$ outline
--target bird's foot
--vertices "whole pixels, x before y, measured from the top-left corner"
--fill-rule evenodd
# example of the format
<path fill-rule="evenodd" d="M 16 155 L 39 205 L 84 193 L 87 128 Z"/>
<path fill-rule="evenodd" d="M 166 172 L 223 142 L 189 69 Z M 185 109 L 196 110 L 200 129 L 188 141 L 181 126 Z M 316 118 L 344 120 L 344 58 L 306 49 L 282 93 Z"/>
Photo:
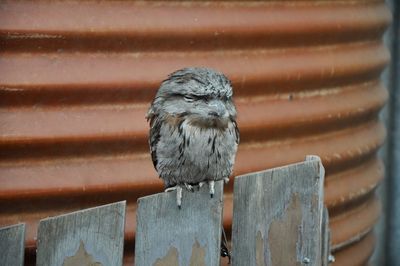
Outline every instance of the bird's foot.
<path fill-rule="evenodd" d="M 200 182 L 198 183 L 198 187 L 199 189 L 204 186 L 205 183 L 206 185 L 206 182 L 209 186 L 209 190 L 210 196 L 212 199 L 215 193 L 215 181 L 213 180 L 208 180 L 210 181 L 206 181 Z"/>
<path fill-rule="evenodd" d="M 165 192 L 169 192 L 177 190 L 176 191 L 176 200 L 178 208 L 181 209 L 182 201 L 182 187 L 179 185 L 175 185 L 177 186 L 167 188 L 166 190 L 165 188 Z"/>
<path fill-rule="evenodd" d="M 181 209 L 182 201 L 182 188 L 181 186 L 177 186 L 177 188 L 176 199 L 178 208 Z"/>
<path fill-rule="evenodd" d="M 185 188 L 189 191 L 192 192 L 194 192 L 194 187 L 188 183 L 184 183 Z"/>
<path fill-rule="evenodd" d="M 177 190 L 177 187 L 175 186 L 171 187 L 169 187 L 164 190 L 164 192 L 171 192 Z"/>
<path fill-rule="evenodd" d="M 214 180 L 210 180 L 208 183 L 209 185 L 209 190 L 210 196 L 212 199 L 215 193 L 215 182 Z"/>
<path fill-rule="evenodd" d="M 229 178 L 228 177 L 223 179 L 225 184 L 228 184 L 229 182 Z"/>
<path fill-rule="evenodd" d="M 205 182 L 199 182 L 198 185 L 198 189 L 199 191 L 201 187 L 202 188 L 204 186 Z"/>

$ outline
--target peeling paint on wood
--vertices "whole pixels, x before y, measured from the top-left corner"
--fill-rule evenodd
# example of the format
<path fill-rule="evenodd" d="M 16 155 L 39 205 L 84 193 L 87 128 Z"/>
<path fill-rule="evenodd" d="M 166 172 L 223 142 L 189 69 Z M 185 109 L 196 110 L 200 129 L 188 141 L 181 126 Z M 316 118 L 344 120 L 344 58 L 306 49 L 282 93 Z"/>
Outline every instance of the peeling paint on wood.
<path fill-rule="evenodd" d="M 256 243 L 256 265 L 259 266 L 263 266 L 265 265 L 264 252 L 264 240 L 261 234 L 261 231 L 259 231 L 257 232 Z"/>
<path fill-rule="evenodd" d="M 323 192 L 324 170 L 319 158 L 315 156 L 308 156 L 304 162 L 241 176 L 235 178 L 234 191 L 234 205 L 232 239 L 233 243 L 233 250 L 232 265 L 306 265 L 321 265 L 321 230 L 323 207 Z"/>
<path fill-rule="evenodd" d="M 215 266 L 220 265 L 220 251 L 222 220 L 223 196 L 223 181 L 219 181 L 215 183 L 215 194 L 213 198 L 210 198 L 208 185 L 203 186 L 199 191 L 191 192 L 183 190 L 182 209 L 178 208 L 176 202 L 176 192 L 165 192 L 141 198 L 138 200 L 137 221 L 136 245 L 135 250 L 135 266 L 160 265 L 200 265 Z"/>
<path fill-rule="evenodd" d="M 189 266 L 206 266 L 205 259 L 206 251 L 204 246 L 203 248 L 197 240 L 196 240 L 192 247 L 192 253 Z"/>
<path fill-rule="evenodd" d="M 178 251 L 175 247 L 171 246 L 166 255 L 162 258 L 157 259 L 153 266 L 157 266 L 174 265 L 179 265 L 178 258 Z"/>
<path fill-rule="evenodd" d="M 299 227 L 298 221 L 302 220 L 301 204 L 297 195 L 294 194 L 289 204 L 289 207 L 285 210 L 283 215 L 280 219 L 272 220 L 269 228 L 268 235 L 270 254 L 272 265 L 302 265 L 297 260 L 296 256 L 297 254 L 297 238 Z"/>
<path fill-rule="evenodd" d="M 93 260 L 93 257 L 89 254 L 87 252 L 84 246 L 84 244 L 81 240 L 78 250 L 75 255 L 66 258 L 63 263 L 63 266 L 105 266 L 100 263 Z"/>
<path fill-rule="evenodd" d="M 40 221 L 38 232 L 37 251 L 37 255 L 36 266 L 46 266 L 61 265 L 66 266 L 83 265 L 98 266 L 102 265 L 107 266 L 122 266 L 125 217 L 125 210 L 126 202 L 123 201 L 115 203 L 93 208 L 55 217 L 46 219 Z"/>

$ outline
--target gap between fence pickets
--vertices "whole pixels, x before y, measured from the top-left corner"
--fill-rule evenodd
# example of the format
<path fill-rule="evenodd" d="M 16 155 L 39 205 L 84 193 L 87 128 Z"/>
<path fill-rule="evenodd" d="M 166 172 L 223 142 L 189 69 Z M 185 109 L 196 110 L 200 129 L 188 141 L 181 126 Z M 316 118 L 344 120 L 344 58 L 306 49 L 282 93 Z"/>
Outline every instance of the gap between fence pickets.
<path fill-rule="evenodd" d="M 122 266 L 123 256 L 125 216 L 126 202 L 122 201 L 115 203 L 101 206 L 41 220 L 39 224 L 37 243 L 37 254 L 36 265 L 41 266 L 64 265 L 62 266 L 85 265 Z"/>
<path fill-rule="evenodd" d="M 176 199 L 176 191 L 161 193 L 141 198 L 138 200 L 135 257 L 135 266 L 144 266 L 153 265 L 157 266 L 166 265 L 208 265 L 212 266 L 220 265 L 220 253 L 223 203 L 223 181 L 219 181 L 215 183 L 215 193 L 213 198 L 210 197 L 208 185 L 205 185 L 194 192 L 183 190 L 182 206 L 180 210 L 177 206 Z"/>
<path fill-rule="evenodd" d="M 322 249 L 330 237 L 323 236 L 327 218 L 323 221 L 323 193 L 324 169 L 318 156 L 307 156 L 306 161 L 286 166 L 236 177 L 234 185 L 234 203 L 232 237 L 233 246 L 232 257 L 232 265 L 324 265 L 325 258 Z"/>
<path fill-rule="evenodd" d="M 25 225 L 26 224 L 23 223 L 0 228 L 0 265 L 22 266 L 24 263 L 24 252 L 25 230 Z"/>

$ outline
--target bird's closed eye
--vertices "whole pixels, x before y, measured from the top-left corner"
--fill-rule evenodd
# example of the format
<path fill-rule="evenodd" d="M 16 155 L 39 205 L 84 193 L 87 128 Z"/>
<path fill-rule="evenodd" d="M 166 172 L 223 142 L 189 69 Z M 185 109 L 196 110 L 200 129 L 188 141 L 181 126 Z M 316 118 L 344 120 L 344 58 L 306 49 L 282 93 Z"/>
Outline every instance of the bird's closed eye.
<path fill-rule="evenodd" d="M 185 95 L 187 96 L 184 96 L 184 100 L 188 102 L 192 102 L 196 100 L 195 97 L 189 95 Z"/>
<path fill-rule="evenodd" d="M 205 95 L 187 95 L 183 96 L 185 101 L 187 102 L 202 101 L 206 103 L 208 103 L 212 98 L 212 97 Z"/>

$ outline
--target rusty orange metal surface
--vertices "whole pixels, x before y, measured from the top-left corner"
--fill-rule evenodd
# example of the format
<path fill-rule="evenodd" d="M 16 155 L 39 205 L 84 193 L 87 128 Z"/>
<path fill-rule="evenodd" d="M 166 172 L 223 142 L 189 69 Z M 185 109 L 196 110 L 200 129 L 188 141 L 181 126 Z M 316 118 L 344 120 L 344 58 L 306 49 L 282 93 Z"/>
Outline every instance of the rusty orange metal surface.
<path fill-rule="evenodd" d="M 389 96 L 380 81 L 380 75 L 389 60 L 389 55 L 381 40 L 384 31 L 392 19 L 384 1 L 331 1 L 205 2 L 51 1 L 31 2 L 1 1 L 0 6 L 0 226 L 21 222 L 27 222 L 27 264 L 34 262 L 35 240 L 38 221 L 43 218 L 119 200 L 128 200 L 126 230 L 125 263 L 133 262 L 136 198 L 161 191 L 162 184 L 153 168 L 147 146 L 148 126 L 144 117 L 149 104 L 162 80 L 172 71 L 187 66 L 208 66 L 221 70 L 232 80 L 238 112 L 241 140 L 235 167 L 236 175 L 303 160 L 308 153 L 321 156 L 326 169 L 325 201 L 330 211 L 333 248 L 337 257 L 337 265 L 361 265 L 367 262 L 375 242 L 371 231 L 380 214 L 380 203 L 373 193 L 383 176 L 383 165 L 376 152 L 385 140 L 385 130 L 377 115 Z M 230 229 L 232 214 L 232 181 L 226 189 L 224 216 L 224 226 Z"/>

